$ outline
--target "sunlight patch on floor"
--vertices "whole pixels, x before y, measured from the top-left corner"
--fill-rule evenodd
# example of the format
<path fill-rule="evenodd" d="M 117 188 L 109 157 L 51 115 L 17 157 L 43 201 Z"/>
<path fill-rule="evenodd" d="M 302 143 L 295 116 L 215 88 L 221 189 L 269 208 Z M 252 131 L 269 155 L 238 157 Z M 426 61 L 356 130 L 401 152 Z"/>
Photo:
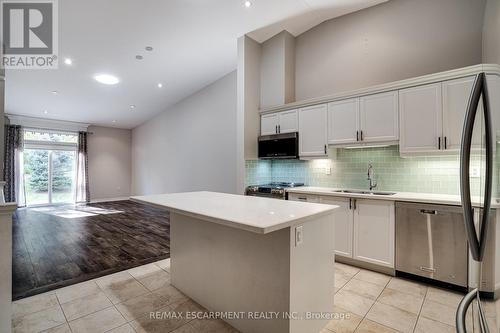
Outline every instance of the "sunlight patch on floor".
<path fill-rule="evenodd" d="M 83 205 L 69 205 L 65 206 L 53 206 L 30 208 L 31 210 L 59 217 L 71 219 L 74 218 L 88 217 L 92 216 L 113 214 L 124 213 L 124 211 L 94 207 Z"/>

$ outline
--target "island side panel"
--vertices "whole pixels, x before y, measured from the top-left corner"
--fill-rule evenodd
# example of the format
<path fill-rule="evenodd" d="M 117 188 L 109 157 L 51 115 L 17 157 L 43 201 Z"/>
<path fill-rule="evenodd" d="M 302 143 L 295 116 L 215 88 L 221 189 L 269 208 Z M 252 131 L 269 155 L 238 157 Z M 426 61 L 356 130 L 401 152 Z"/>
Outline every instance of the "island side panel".
<path fill-rule="evenodd" d="M 259 234 L 229 227 L 175 213 L 171 213 L 171 279 L 174 286 L 204 307 L 212 311 L 254 312 L 260 311 L 288 312 L 290 303 L 290 227 L 267 234 Z M 265 332 L 282 333 L 290 333 L 289 320 L 228 320 L 228 323 L 244 333 L 260 333 Z"/>
<path fill-rule="evenodd" d="M 296 245 L 295 227 L 290 227 L 291 261 L 291 270 L 290 274 L 291 280 L 291 294 L 290 305 L 291 311 L 303 315 L 307 312 L 328 313 L 333 313 L 334 298 L 334 217 L 333 213 L 299 225 L 303 227 L 303 239 L 301 244 Z M 319 332 L 329 323 L 330 319 L 316 319 L 314 320 L 295 320 L 291 322 L 290 333 Z"/>

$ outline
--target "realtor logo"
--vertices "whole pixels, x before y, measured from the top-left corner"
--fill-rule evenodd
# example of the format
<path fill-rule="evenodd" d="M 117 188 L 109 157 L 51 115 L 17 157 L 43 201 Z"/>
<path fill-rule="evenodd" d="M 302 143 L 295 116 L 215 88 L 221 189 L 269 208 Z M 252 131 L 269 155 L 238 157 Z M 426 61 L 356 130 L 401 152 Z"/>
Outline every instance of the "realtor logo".
<path fill-rule="evenodd" d="M 35 0 L 27 1 L 5 0 L 0 0 L 1 6 L 1 14 L 2 22 L 1 26 L 2 50 L 2 60 L 0 67 L 7 69 L 56 69 L 58 66 L 58 58 L 57 54 L 58 50 L 57 0 Z"/>

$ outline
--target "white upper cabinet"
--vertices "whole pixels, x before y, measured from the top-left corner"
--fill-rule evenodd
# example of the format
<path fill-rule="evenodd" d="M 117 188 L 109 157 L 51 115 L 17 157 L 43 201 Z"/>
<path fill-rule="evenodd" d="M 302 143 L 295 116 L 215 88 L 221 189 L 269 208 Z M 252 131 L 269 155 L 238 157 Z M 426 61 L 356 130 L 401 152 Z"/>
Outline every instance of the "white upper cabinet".
<path fill-rule="evenodd" d="M 353 218 L 352 201 L 350 198 L 320 197 L 320 203 L 340 206 L 334 212 L 334 236 L 335 254 L 346 257 L 352 258 L 353 253 L 352 251 L 353 229 Z"/>
<path fill-rule="evenodd" d="M 462 133 L 470 95 L 474 84 L 475 76 L 443 82 L 442 86 L 443 92 L 443 138 L 444 144 L 443 149 L 450 150 L 459 151 L 461 146 Z M 483 119 L 482 108 L 482 103 L 481 101 L 476 118 L 472 141 L 472 148 L 481 148 L 482 142 L 482 132 L 481 128 Z"/>
<path fill-rule="evenodd" d="M 297 110 L 289 110 L 281 112 L 269 114 L 265 114 L 261 116 L 261 135 L 267 135 L 287 133 L 294 132 L 298 132 L 298 114 Z"/>
<path fill-rule="evenodd" d="M 375 200 L 358 199 L 355 204 L 353 242 L 353 258 L 359 260 L 382 266 L 394 267 L 395 228 L 395 217 L 394 202 Z"/>
<path fill-rule="evenodd" d="M 327 156 L 327 106 L 324 104 L 299 109 L 299 155 L 302 157 L 308 157 Z"/>
<path fill-rule="evenodd" d="M 280 133 L 284 133 L 297 132 L 298 130 L 298 114 L 297 110 L 288 110 L 290 111 L 285 111 L 281 112 L 278 114 L 279 118 L 278 131 Z"/>
<path fill-rule="evenodd" d="M 347 144 L 359 142 L 359 98 L 355 98 L 351 99 L 334 102 L 328 104 L 328 144 Z"/>
<path fill-rule="evenodd" d="M 397 141 L 399 138 L 399 123 L 398 100 L 398 91 L 393 91 L 391 92 L 371 95 L 361 97 L 359 102 L 360 124 L 360 140 L 364 142 L 380 142 Z"/>
<path fill-rule="evenodd" d="M 279 117 L 277 113 L 272 113 L 274 114 L 266 114 L 261 116 L 261 135 L 268 135 L 277 134 L 278 132 L 278 127 Z"/>
<path fill-rule="evenodd" d="M 400 153 L 411 153 L 432 152 L 439 151 L 444 145 L 442 134 L 442 120 L 443 122 L 441 83 L 438 83 L 405 89 L 399 91 L 400 129 Z"/>
<path fill-rule="evenodd" d="M 399 134 L 398 94 L 395 90 L 390 92 L 371 95 L 329 103 L 328 106 L 328 144 L 341 145 L 357 143 L 390 142 L 398 142 Z"/>

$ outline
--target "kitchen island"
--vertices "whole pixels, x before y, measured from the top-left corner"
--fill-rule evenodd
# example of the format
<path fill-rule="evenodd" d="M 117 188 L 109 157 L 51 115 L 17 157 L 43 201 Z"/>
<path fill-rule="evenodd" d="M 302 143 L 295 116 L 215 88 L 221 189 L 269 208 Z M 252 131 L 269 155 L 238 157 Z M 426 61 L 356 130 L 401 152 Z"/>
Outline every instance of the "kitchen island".
<path fill-rule="evenodd" d="M 260 333 L 264 332 L 287 333 L 319 332 L 332 318 L 334 289 L 334 206 L 210 192 L 180 193 L 133 197 L 131 200 L 166 208 L 170 211 L 171 267 L 171 284 L 210 311 L 227 312 L 225 321 L 243 333 Z"/>

